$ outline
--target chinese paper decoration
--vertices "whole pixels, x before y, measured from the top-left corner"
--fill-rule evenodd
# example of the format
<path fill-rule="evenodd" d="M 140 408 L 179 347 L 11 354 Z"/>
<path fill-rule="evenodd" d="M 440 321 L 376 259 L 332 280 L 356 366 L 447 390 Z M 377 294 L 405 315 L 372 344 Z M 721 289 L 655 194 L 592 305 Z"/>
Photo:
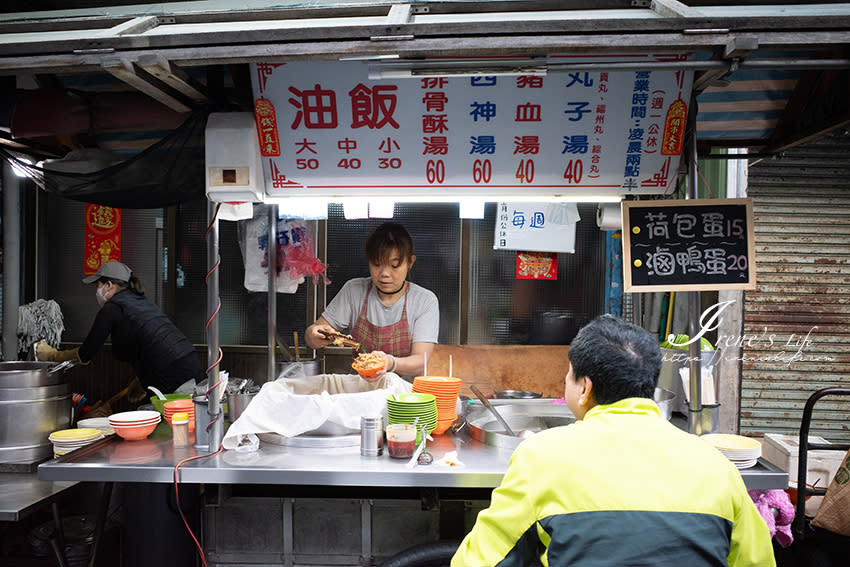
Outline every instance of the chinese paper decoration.
<path fill-rule="evenodd" d="M 85 250 L 84 275 L 93 275 L 102 264 L 111 261 L 120 261 L 121 235 L 121 213 L 120 209 L 94 204 L 86 204 L 85 213 Z"/>
<path fill-rule="evenodd" d="M 526 279 L 557 280 L 557 254 L 551 253 L 517 252 L 516 275 L 516 279 Z"/>
<path fill-rule="evenodd" d="M 280 156 L 280 145 L 275 110 L 271 102 L 263 98 L 259 98 L 255 104 L 255 118 L 261 155 L 265 157 L 272 156 Z"/>
<path fill-rule="evenodd" d="M 687 105 L 680 99 L 670 105 L 666 116 L 661 151 L 662 155 L 680 155 L 683 145 L 687 118 Z"/>
<path fill-rule="evenodd" d="M 524 250 L 539 252 L 556 252 L 575 253 L 575 229 L 580 217 L 575 203 L 557 203 L 535 202 L 525 203 L 503 202 L 499 204 L 495 226 L 494 249 Z"/>
<path fill-rule="evenodd" d="M 654 69 L 652 63 L 685 61 L 687 54 L 659 53 L 633 55 L 630 64 L 646 62 L 648 68 L 631 71 L 550 71 L 547 75 L 491 76 L 416 76 L 408 78 L 383 78 L 358 61 L 294 61 L 284 65 L 252 64 L 252 79 L 258 122 L 274 113 L 280 154 L 263 153 L 266 188 L 268 195 L 330 196 L 391 195 L 480 195 L 488 197 L 525 194 L 588 195 L 658 194 L 667 192 L 678 170 L 693 71 Z M 548 55 L 549 63 L 618 62 L 617 55 Z M 270 132 L 261 132 L 261 144 Z"/>

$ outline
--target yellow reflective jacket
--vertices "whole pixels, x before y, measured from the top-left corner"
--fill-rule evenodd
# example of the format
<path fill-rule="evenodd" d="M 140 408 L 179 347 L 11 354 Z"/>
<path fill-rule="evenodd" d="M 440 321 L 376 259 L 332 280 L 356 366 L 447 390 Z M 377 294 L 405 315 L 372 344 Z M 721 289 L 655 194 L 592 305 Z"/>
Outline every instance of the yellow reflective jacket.
<path fill-rule="evenodd" d="M 540 432 L 522 443 L 512 455 L 509 468 L 499 487 L 492 492 L 490 507 L 480 513 L 471 532 L 466 536 L 451 563 L 452 567 L 524 567 L 538 558 L 544 565 L 594 567 L 700 567 L 704 566 L 775 567 L 770 531 L 756 509 L 735 466 L 711 445 L 662 419 L 654 402 L 644 398 L 632 398 L 593 408 L 580 422 Z"/>

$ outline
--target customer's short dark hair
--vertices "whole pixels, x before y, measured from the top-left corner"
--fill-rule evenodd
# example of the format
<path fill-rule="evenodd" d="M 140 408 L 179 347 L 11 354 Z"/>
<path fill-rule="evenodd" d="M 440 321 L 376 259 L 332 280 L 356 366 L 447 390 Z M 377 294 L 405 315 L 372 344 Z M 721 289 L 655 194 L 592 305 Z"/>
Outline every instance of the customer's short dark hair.
<path fill-rule="evenodd" d="M 400 255 L 407 260 L 410 260 L 414 253 L 413 242 L 410 235 L 403 225 L 393 222 L 385 222 L 376 228 L 373 233 L 369 236 L 365 244 L 365 252 L 367 260 L 371 263 L 376 264 L 381 264 L 387 261 L 392 251 L 397 249 Z"/>
<path fill-rule="evenodd" d="M 661 367 L 661 352 L 657 340 L 645 330 L 611 315 L 604 315 L 595 319 L 580 330 L 570 345 L 569 356 L 575 378 L 588 377 L 593 381 L 593 395 L 597 404 L 609 404 L 630 397 L 642 397 L 652 399 Z"/>

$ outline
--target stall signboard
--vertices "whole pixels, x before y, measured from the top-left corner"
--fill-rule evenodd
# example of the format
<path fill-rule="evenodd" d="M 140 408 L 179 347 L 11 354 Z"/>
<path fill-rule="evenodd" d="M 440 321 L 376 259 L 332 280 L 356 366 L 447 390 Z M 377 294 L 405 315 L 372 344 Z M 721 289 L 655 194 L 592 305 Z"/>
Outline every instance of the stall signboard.
<path fill-rule="evenodd" d="M 622 204 L 622 225 L 624 268 L 624 288 L 625 292 L 728 290 L 753 290 L 756 285 L 753 216 L 751 199 L 706 199 L 702 200 L 627 201 Z"/>
<path fill-rule="evenodd" d="M 568 202 L 500 202 L 498 206 L 494 237 L 494 249 L 545 252 L 575 253 L 576 225 L 580 219 L 576 204 Z"/>
<path fill-rule="evenodd" d="M 480 196 L 657 194 L 669 191 L 678 169 L 693 75 L 691 71 L 650 68 L 655 61 L 677 62 L 687 58 L 686 54 L 659 54 L 634 54 L 629 63 L 647 62 L 646 70 L 612 71 L 556 71 L 530 75 L 420 76 L 387 79 L 370 77 L 370 64 L 357 61 L 304 61 L 250 64 L 267 195 L 328 197 L 365 195 L 449 197 L 459 194 Z M 614 61 L 616 56 L 548 56 L 548 62 L 576 64 Z"/>

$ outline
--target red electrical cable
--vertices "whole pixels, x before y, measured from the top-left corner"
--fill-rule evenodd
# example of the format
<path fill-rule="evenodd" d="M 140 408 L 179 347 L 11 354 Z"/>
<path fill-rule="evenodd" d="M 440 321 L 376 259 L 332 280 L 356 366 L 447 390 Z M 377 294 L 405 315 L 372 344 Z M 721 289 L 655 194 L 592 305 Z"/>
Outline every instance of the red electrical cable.
<path fill-rule="evenodd" d="M 179 483 L 178 476 L 179 468 L 184 464 L 190 461 L 205 458 L 213 457 L 219 454 L 223 451 L 223 447 L 220 446 L 216 452 L 208 455 L 198 455 L 186 458 L 178 462 L 174 468 L 173 478 L 175 494 L 176 505 L 181 518 L 190 536 L 195 544 L 201 559 L 203 566 L 208 567 L 202 546 L 193 532 L 182 510 L 179 497 Z"/>
<path fill-rule="evenodd" d="M 697 165 L 697 171 L 705 186 L 709 194 L 710 198 L 714 198 L 713 192 L 712 192 L 710 187 L 698 164 Z"/>

